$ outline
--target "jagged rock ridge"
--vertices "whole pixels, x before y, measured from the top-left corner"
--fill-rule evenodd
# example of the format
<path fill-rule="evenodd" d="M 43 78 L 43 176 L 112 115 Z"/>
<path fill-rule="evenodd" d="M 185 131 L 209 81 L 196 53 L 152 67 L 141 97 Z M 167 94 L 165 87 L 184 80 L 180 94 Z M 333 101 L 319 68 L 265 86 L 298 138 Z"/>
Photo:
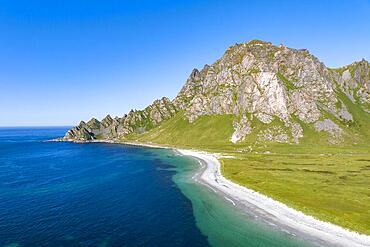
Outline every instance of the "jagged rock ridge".
<path fill-rule="evenodd" d="M 237 44 L 229 48 L 221 58 L 211 65 L 205 65 L 201 71 L 194 69 L 182 89 L 173 101 L 164 98 L 154 103 L 142 111 L 132 111 L 124 117 L 112 119 L 109 115 L 100 122 L 94 118 L 86 123 L 82 122 L 76 127 L 70 130 L 63 139 L 73 140 L 110 139 L 125 137 L 133 133 L 141 133 L 159 125 L 163 121 L 169 119 L 181 110 L 190 123 L 205 115 L 217 115 L 230 114 L 234 116 L 234 132 L 230 139 L 233 143 L 243 141 L 254 129 L 256 122 L 268 125 L 279 120 L 283 125 L 274 126 L 258 134 L 259 141 L 293 142 L 298 143 L 300 138 L 304 136 L 302 124 L 312 125 L 318 132 L 324 131 L 330 135 L 329 142 L 338 143 L 342 140 L 344 132 L 338 124 L 350 125 L 354 120 L 343 99 L 343 95 L 369 113 L 370 91 L 370 64 L 365 60 L 337 69 L 329 69 L 305 49 L 300 50 L 288 48 L 282 45 L 275 46 L 267 42 L 254 40 L 247 43 Z"/>
<path fill-rule="evenodd" d="M 107 115 L 101 122 L 94 118 L 86 123 L 81 121 L 79 125 L 69 130 L 63 138 L 65 140 L 76 140 L 81 141 L 99 139 L 107 139 L 109 140 L 121 138 L 133 133 L 142 133 L 154 127 L 158 126 L 161 122 L 170 118 L 176 114 L 177 110 L 173 103 L 167 98 L 163 97 L 162 99 L 156 100 L 150 105 L 143 110 L 132 110 L 121 118 L 117 117 L 113 119 L 110 115 Z"/>

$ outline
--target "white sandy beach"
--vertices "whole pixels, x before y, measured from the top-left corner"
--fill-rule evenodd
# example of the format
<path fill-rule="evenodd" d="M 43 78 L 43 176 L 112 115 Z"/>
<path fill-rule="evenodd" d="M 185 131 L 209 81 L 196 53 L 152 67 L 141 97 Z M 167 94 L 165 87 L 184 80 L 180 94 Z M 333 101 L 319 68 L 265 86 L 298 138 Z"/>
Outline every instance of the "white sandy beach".
<path fill-rule="evenodd" d="M 261 215 L 269 221 L 286 229 L 291 233 L 305 236 L 309 239 L 315 240 L 319 243 L 330 246 L 361 247 L 370 247 L 370 236 L 360 234 L 345 229 L 336 225 L 318 220 L 313 217 L 306 215 L 301 212 L 291 208 L 284 204 L 274 200 L 266 196 L 230 181 L 221 175 L 220 162 L 217 160 L 216 155 L 198 151 L 177 149 L 180 154 L 194 157 L 204 162 L 206 166 L 198 176 L 199 179 L 210 187 L 215 191 L 220 191 L 225 195 L 225 199 L 232 203 L 235 207 L 236 204 L 241 205 L 244 210 L 256 210 Z"/>

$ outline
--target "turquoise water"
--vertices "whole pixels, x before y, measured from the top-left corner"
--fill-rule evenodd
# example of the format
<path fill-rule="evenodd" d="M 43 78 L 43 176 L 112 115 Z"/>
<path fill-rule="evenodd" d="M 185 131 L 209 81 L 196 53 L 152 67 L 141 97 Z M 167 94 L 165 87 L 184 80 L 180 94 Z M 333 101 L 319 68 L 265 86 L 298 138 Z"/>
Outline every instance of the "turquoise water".
<path fill-rule="evenodd" d="M 198 168 L 198 163 L 190 158 L 180 156 L 170 150 L 146 148 L 112 144 L 84 144 L 49 142 L 43 141 L 64 135 L 66 128 L 0 128 L 0 246 L 253 246 L 309 246 L 303 242 L 250 219 L 210 190 L 194 182 L 191 177 Z"/>
<path fill-rule="evenodd" d="M 184 162 L 176 166 L 177 172 L 173 179 L 184 194 L 191 200 L 196 221 L 198 227 L 204 235 L 206 235 L 211 246 L 218 247 L 226 246 L 231 247 L 284 247 L 295 246 L 308 247 L 319 246 L 296 238 L 289 234 L 284 233 L 264 224 L 244 213 L 238 210 L 229 202 L 207 187 L 201 186 L 192 179 L 195 170 L 199 168 L 198 162 L 190 158 L 183 157 L 188 160 L 187 165 L 183 166 Z"/>

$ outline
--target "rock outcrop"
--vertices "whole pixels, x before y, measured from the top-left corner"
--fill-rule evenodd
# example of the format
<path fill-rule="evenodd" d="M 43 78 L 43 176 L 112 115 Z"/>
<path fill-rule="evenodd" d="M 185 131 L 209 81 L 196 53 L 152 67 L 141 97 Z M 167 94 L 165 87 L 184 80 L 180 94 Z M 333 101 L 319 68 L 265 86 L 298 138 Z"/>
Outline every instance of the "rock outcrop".
<path fill-rule="evenodd" d="M 117 117 L 113 119 L 109 114 L 101 121 L 96 120 L 98 119 L 93 118 L 86 123 L 81 121 L 79 125 L 73 128 L 67 132 L 63 139 L 66 140 L 75 140 L 79 141 L 101 139 L 110 140 L 122 138 L 133 133 L 142 133 L 159 125 L 161 122 L 170 118 L 176 114 L 177 110 L 173 103 L 167 98 L 163 97 L 162 99 L 156 100 L 149 106 L 142 110 L 132 110 L 121 118 Z"/>
<path fill-rule="evenodd" d="M 304 136 L 303 125 L 311 125 L 316 131 L 328 133 L 330 143 L 337 143 L 341 141 L 345 132 L 342 128 L 351 124 L 354 119 L 346 104 L 346 99 L 353 103 L 361 106 L 363 110 L 369 113 L 370 91 L 370 64 L 365 60 L 337 69 L 330 69 L 304 49 L 291 49 L 282 45 L 276 46 L 270 43 L 256 40 L 247 43 L 237 44 L 229 48 L 221 58 L 211 65 L 205 65 L 201 71 L 194 69 L 182 89 L 173 101 L 165 98 L 156 101 L 142 111 L 131 111 L 121 118 L 113 118 L 109 115 L 100 122 L 94 118 L 86 123 L 82 122 L 76 127 L 71 129 L 63 139 L 72 140 L 113 139 L 126 137 L 133 133 L 142 133 L 159 125 L 165 120 L 170 119 L 179 111 L 183 112 L 189 123 L 196 121 L 199 117 L 207 115 L 221 115 L 228 114 L 234 116 L 234 132 L 230 138 L 231 143 L 241 142 L 256 129 L 256 124 L 270 126 L 257 133 L 258 141 L 290 142 L 297 143 Z"/>
<path fill-rule="evenodd" d="M 357 103 L 361 104 L 364 109 L 369 113 L 370 91 L 370 65 L 368 61 L 362 59 L 361 61 L 353 63 L 347 66 L 337 69 L 333 70 L 334 77 L 341 89 L 345 94 L 353 103 Z"/>

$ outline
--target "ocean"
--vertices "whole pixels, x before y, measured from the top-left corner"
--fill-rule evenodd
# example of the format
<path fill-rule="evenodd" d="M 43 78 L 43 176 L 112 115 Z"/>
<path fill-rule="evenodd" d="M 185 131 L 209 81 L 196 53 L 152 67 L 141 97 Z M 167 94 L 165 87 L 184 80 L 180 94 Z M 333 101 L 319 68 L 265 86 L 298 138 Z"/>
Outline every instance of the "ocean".
<path fill-rule="evenodd" d="M 210 246 L 229 247 L 246 246 L 250 247 L 291 246 L 312 246 L 311 244 L 250 218 L 242 212 L 235 209 L 232 204 L 208 188 L 195 182 L 192 177 L 199 167 L 198 162 L 191 158 L 179 155 L 171 150 L 102 143 L 81 144 L 58 142 L 45 142 L 50 139 L 63 136 L 68 127 L 0 128 L 0 246 L 150 246 Z"/>

